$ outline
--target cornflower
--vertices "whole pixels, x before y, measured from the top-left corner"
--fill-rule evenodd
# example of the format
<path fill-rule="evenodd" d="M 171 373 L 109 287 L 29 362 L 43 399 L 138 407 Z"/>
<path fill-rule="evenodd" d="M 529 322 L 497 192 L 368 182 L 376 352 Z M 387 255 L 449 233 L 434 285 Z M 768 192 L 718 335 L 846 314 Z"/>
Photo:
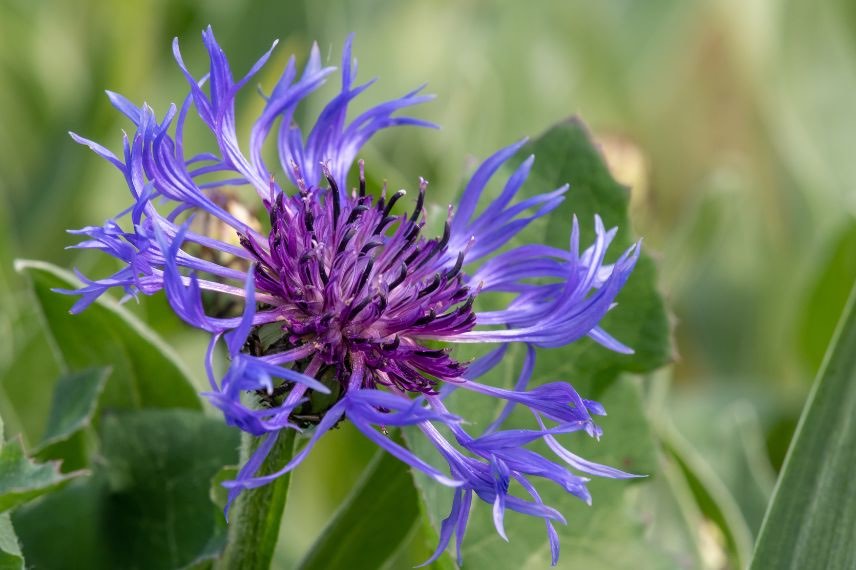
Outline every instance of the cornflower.
<path fill-rule="evenodd" d="M 538 350 L 559 348 L 587 336 L 615 352 L 633 352 L 598 326 L 632 271 L 640 251 L 637 243 L 608 265 L 604 256 L 616 232 L 595 218 L 595 242 L 581 251 L 579 225 L 575 217 L 567 250 L 540 244 L 510 244 L 531 221 L 550 213 L 563 201 L 567 186 L 518 200 L 535 158 L 530 155 L 513 170 L 500 193 L 477 213 L 488 183 L 519 152 L 525 140 L 502 149 L 480 164 L 449 213 L 441 237 L 425 237 L 427 181 L 420 179 L 411 213 L 395 213 L 406 191 L 369 193 L 363 161 L 359 162 L 358 186 L 348 191 L 347 179 L 359 150 L 379 130 L 401 125 L 434 126 L 398 112 L 431 99 L 419 89 L 375 106 L 348 122 L 348 107 L 372 82 L 356 85 L 349 37 L 342 52 L 341 89 L 325 106 L 307 135 L 297 124 L 294 111 L 335 69 L 323 66 L 316 44 L 299 78 L 293 55 L 252 126 L 247 145 L 236 134 L 235 97 L 268 60 L 273 47 L 237 82 L 209 26 L 202 36 L 211 64 L 207 74 L 197 78 L 186 68 L 176 38 L 172 52 L 190 87 L 185 99 L 159 119 L 148 105 L 137 106 L 119 94 L 107 92 L 112 103 L 136 128 L 124 138 L 121 159 L 100 144 L 71 134 L 121 171 L 132 198 L 130 206 L 107 223 L 70 232 L 87 236 L 75 247 L 98 249 L 122 261 L 122 269 L 107 278 L 93 280 L 79 274 L 85 285 L 68 293 L 80 296 L 71 312 L 80 312 L 106 291 L 119 286 L 127 298 L 163 291 L 178 317 L 211 335 L 205 366 L 210 383 L 206 398 L 223 413 L 225 421 L 262 441 L 228 487 L 230 504 L 241 491 L 265 485 L 297 467 L 325 433 L 345 419 L 381 448 L 455 492 L 450 514 L 442 523 L 438 547 L 426 564 L 438 558 L 455 535 L 458 560 L 474 494 L 491 505 L 497 532 L 505 539 L 504 516 L 508 509 L 545 521 L 554 565 L 559 557 L 559 541 L 553 522 L 566 523 L 560 512 L 544 503 L 530 480 L 542 477 L 590 504 L 586 475 L 624 479 L 633 475 L 579 458 L 559 441 L 567 433 L 582 431 L 596 438 L 602 433 L 592 417 L 606 413 L 599 403 L 582 398 L 569 383 L 557 381 L 528 388 Z M 473 397 L 506 402 L 502 411 L 489 426 L 472 426 L 446 406 L 446 395 L 460 389 Z M 516 384 L 510 390 L 480 382 L 515 343 L 525 346 L 526 355 Z M 309 443 L 286 464 L 266 476 L 257 473 L 280 436 L 289 429 L 307 434 Z M 449 468 L 442 471 L 388 436 L 389 427 L 411 427 L 430 441 Z M 194 113 L 214 137 L 216 149 L 190 156 L 184 144 L 185 122 Z M 461 342 L 494 346 L 472 362 L 459 361 L 449 347 Z M 503 292 L 512 299 L 502 310 L 478 310 L 478 296 Z M 517 405 L 533 414 L 532 429 L 506 428 L 508 416 Z M 228 368 L 222 376 L 215 373 L 214 355 L 221 343 L 228 353 Z M 526 446 L 543 440 L 555 456 L 552 460 Z M 272 166 L 263 156 L 272 138 L 279 158 Z M 512 480 L 526 493 L 521 497 L 509 492 Z M 264 207 L 265 219 L 253 218 Z"/>

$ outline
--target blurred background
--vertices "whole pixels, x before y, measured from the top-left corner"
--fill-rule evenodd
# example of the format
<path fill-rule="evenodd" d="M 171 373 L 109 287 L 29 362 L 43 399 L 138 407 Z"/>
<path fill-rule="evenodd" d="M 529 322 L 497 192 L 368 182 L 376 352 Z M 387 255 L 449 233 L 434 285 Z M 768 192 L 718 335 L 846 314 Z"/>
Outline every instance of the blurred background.
<path fill-rule="evenodd" d="M 7 433 L 37 442 L 49 402 L 41 382 L 58 374 L 36 314 L 11 259 L 35 258 L 101 275 L 111 268 L 104 258 L 63 249 L 75 241 L 64 229 L 99 223 L 127 205 L 126 187 L 116 171 L 67 137 L 70 129 L 116 150 L 128 125 L 103 94 L 105 88 L 153 105 L 159 113 L 187 87 L 171 56 L 170 41 L 179 36 L 186 62 L 200 75 L 206 64 L 199 32 L 211 23 L 237 74 L 243 74 L 277 37 L 282 41 L 258 82 L 270 87 L 292 52 L 302 61 L 315 40 L 327 60 L 336 66 L 346 33 L 354 31 L 361 78 L 381 77 L 366 103 L 397 95 L 425 82 L 438 98 L 415 113 L 442 126 L 440 131 L 397 130 L 378 135 L 363 156 L 393 184 L 412 187 L 419 174 L 429 179 L 436 196 L 453 197 L 475 160 L 525 135 L 536 136 L 553 123 L 576 113 L 590 125 L 618 179 L 631 187 L 633 228 L 658 261 L 661 288 L 674 314 L 677 361 L 650 382 L 666 396 L 655 420 L 672 425 L 741 515 L 751 536 L 756 531 L 800 411 L 856 274 L 856 164 L 852 143 L 856 119 L 856 4 L 847 1 L 771 0 L 694 0 L 518 2 L 459 1 L 269 2 L 0 0 L 0 407 Z M 298 490 L 289 504 L 277 560 L 286 567 L 308 547 L 369 459 L 372 448 L 346 427 L 327 439 L 295 477 Z M 176 321 L 159 296 L 129 307 L 170 339 L 202 383 L 204 375 L 199 357 L 207 339 Z M 250 122 L 261 101 L 248 96 L 238 117 Z"/>

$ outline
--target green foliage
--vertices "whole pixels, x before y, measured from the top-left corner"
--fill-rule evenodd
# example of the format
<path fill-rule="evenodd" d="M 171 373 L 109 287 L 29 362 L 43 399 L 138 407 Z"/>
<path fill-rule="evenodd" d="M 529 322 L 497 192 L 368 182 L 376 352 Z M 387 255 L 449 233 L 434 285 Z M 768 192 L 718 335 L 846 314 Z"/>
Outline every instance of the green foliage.
<path fill-rule="evenodd" d="M 532 230 L 532 240 L 567 250 L 573 215 L 578 218 L 581 229 L 581 245 L 590 244 L 594 236 L 594 216 L 599 214 L 607 228 L 618 226 L 619 230 L 608 254 L 615 258 L 635 241 L 628 216 L 630 190 L 614 180 L 585 125 L 576 117 L 552 127 L 520 150 L 519 161 L 534 153 L 535 163 L 521 194 L 532 195 L 570 184 L 564 203 Z M 625 371 L 639 373 L 650 372 L 671 361 L 673 356 L 668 317 L 657 287 L 656 268 L 645 248 L 629 280 L 617 298 L 618 305 L 602 320 L 602 328 L 635 351 L 629 356 L 608 351 L 586 338 L 560 350 L 544 351 L 538 358 L 548 358 L 555 377 L 572 379 L 577 390 L 587 391 Z"/>
<path fill-rule="evenodd" d="M 805 569 L 852 568 L 856 563 L 856 550 L 853 546 L 853 538 L 856 534 L 856 484 L 851 471 L 856 462 L 856 430 L 854 426 L 854 411 L 856 407 L 856 288 L 854 288 L 813 389 L 807 401 L 761 529 L 751 565 L 752 569 L 781 568 Z"/>
<path fill-rule="evenodd" d="M 365 470 L 348 499 L 341 505 L 320 536 L 298 566 L 299 570 L 344 570 L 352 568 L 380 568 L 396 554 L 416 523 L 419 513 L 416 491 L 407 466 L 399 460 L 380 449 Z"/>
<path fill-rule="evenodd" d="M 47 426 L 40 447 L 43 448 L 57 442 L 68 439 L 81 429 L 90 424 L 97 405 L 99 396 L 110 373 L 110 369 L 90 369 L 65 376 L 59 380 L 54 390 L 52 406 Z"/>
<path fill-rule="evenodd" d="M 93 422 L 98 402 L 110 373 L 110 368 L 91 368 L 78 373 L 69 374 L 60 378 L 55 386 L 47 428 L 35 453 L 39 457 L 45 459 L 63 459 L 62 467 L 65 471 L 86 466 L 89 462 L 88 451 L 87 430 Z"/>
<path fill-rule="evenodd" d="M 799 332 L 799 346 L 803 353 L 807 364 L 812 373 L 819 368 L 841 315 L 841 311 L 847 300 L 852 284 L 856 278 L 856 223 L 851 221 L 828 243 L 824 243 L 815 275 L 801 310 Z"/>
<path fill-rule="evenodd" d="M 24 567 L 24 560 L 21 554 L 20 546 L 16 535 L 8 512 L 4 512 L 0 514 L 0 570 L 22 570 Z M 2 450 L 4 439 L 4 427 L 2 417 L 0 415 L 0 450 Z"/>
<path fill-rule="evenodd" d="M 222 466 L 237 462 L 238 433 L 217 420 L 189 410 L 164 409 L 158 410 L 124 411 L 105 415 L 100 424 L 101 458 L 91 476 L 12 514 L 28 563 L 45 568 L 75 567 L 98 568 L 179 568 L 215 556 L 225 539 L 222 512 L 212 503 L 209 495 L 210 481 Z"/>
<path fill-rule="evenodd" d="M 0 516 L 0 570 L 24 570 L 24 560 L 21 554 L 19 545 L 8 513 L 2 513 Z"/>
<path fill-rule="evenodd" d="M 201 409 L 201 404 L 191 381 L 175 353 L 146 326 L 117 304 L 103 297 L 81 314 L 69 316 L 68 312 L 75 298 L 54 293 L 53 288 L 79 288 L 80 282 L 65 271 L 49 264 L 35 261 L 18 260 L 15 268 L 31 278 L 35 297 L 40 306 L 59 359 L 65 363 L 66 368 L 75 371 L 94 366 L 112 366 L 113 372 L 104 391 L 102 404 L 109 408 L 177 407 L 197 410 Z"/>
<path fill-rule="evenodd" d="M 13 439 L 5 444 L 0 452 L 0 512 L 4 512 L 36 498 L 47 493 L 54 492 L 83 473 L 61 474 L 56 463 L 44 464 L 37 464 L 28 459 L 24 452 L 20 439 Z"/>

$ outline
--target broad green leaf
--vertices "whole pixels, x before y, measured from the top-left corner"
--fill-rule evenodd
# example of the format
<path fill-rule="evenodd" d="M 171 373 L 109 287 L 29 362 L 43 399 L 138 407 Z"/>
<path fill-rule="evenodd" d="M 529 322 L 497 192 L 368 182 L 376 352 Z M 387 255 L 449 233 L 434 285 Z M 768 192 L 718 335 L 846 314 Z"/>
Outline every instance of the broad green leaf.
<path fill-rule="evenodd" d="M 103 297 L 79 315 L 69 315 L 68 311 L 73 303 L 73 298 L 53 292 L 52 288 L 77 288 L 80 282 L 67 272 L 47 263 L 19 259 L 15 265 L 17 270 L 30 276 L 36 298 L 43 312 L 46 327 L 50 332 L 57 351 L 69 370 L 74 371 L 94 366 L 110 365 L 113 371 L 101 401 L 106 408 L 177 407 L 201 410 L 201 404 L 189 376 L 172 350 L 146 326 L 116 303 Z"/>
<path fill-rule="evenodd" d="M 56 462 L 41 464 L 33 462 L 25 455 L 22 444 L 19 438 L 7 442 L 0 451 L 0 512 L 6 511 L 40 496 L 57 490 L 68 483 L 72 479 L 83 474 L 82 472 L 63 474 L 59 472 L 58 466 Z"/>
<path fill-rule="evenodd" d="M 223 513 L 210 500 L 211 480 L 221 467 L 237 462 L 238 432 L 219 421 L 189 410 L 142 410 L 106 414 L 100 423 L 103 462 L 97 465 L 93 475 L 39 501 L 16 510 L 12 517 L 29 564 L 45 568 L 76 567 L 85 568 L 181 568 L 215 556 L 222 546 L 224 537 Z"/>
<path fill-rule="evenodd" d="M 522 149 L 517 158 L 521 161 L 531 154 L 535 154 L 535 162 L 522 192 L 526 196 L 550 191 L 567 183 L 570 187 L 561 206 L 542 219 L 527 233 L 527 238 L 567 250 L 574 214 L 578 218 L 581 229 L 581 248 L 592 242 L 594 234 L 594 216 L 599 214 L 607 228 L 619 227 L 606 259 L 614 259 L 635 242 L 627 212 L 631 190 L 615 181 L 584 124 L 576 117 L 554 126 Z M 562 365 L 555 375 L 574 380 L 576 389 L 580 390 L 625 371 L 640 373 L 652 371 L 669 362 L 673 357 L 669 320 L 657 286 L 655 265 L 643 246 L 643 252 L 631 276 L 617 298 L 618 306 L 607 314 L 601 323 L 604 329 L 635 351 L 633 355 L 623 355 L 606 350 L 587 338 L 566 347 L 546 352 L 554 362 Z"/>
<path fill-rule="evenodd" d="M 104 510 L 108 489 L 102 472 L 98 469 L 91 476 L 74 481 L 63 489 L 17 509 L 13 513 L 12 520 L 28 564 L 38 568 L 89 568 L 94 569 L 111 568 L 108 532 L 110 528 L 109 522 L 104 520 Z"/>
<path fill-rule="evenodd" d="M 418 514 L 417 494 L 408 467 L 399 460 L 380 449 L 364 472 L 348 499 L 341 505 L 319 538 L 298 566 L 302 570 L 329 570 L 357 568 L 379 568 L 396 553 L 416 523 Z"/>
<path fill-rule="evenodd" d="M 853 539 L 856 534 L 856 481 L 852 473 L 856 460 L 856 331 L 856 287 L 852 292 L 815 383 L 807 401 L 761 529 L 751 564 L 752 569 L 783 568 L 803 569 L 848 568 L 856 567 L 856 547 Z"/>
<path fill-rule="evenodd" d="M 562 439 L 568 447 L 585 458 L 644 475 L 657 476 L 658 457 L 637 384 L 629 378 L 619 376 L 624 372 L 647 372 L 666 364 L 673 357 L 668 318 L 656 287 L 655 269 L 651 259 L 643 255 L 618 299 L 618 306 L 603 319 L 604 328 L 636 351 L 632 356 L 616 354 L 587 339 L 559 349 L 539 350 L 531 385 L 562 379 L 573 383 L 583 397 L 599 400 L 610 414 L 600 422 L 605 432 L 599 443 L 577 433 Z M 568 182 L 571 186 L 564 203 L 555 211 L 526 230 L 526 240 L 567 249 L 574 213 L 580 221 L 583 245 L 592 241 L 594 216 L 599 213 L 607 227 L 618 226 L 620 230 L 610 250 L 612 260 L 633 243 L 627 216 L 628 190 L 614 181 L 583 125 L 576 118 L 557 125 L 521 150 L 519 161 L 534 152 L 536 161 L 523 191 L 529 195 L 549 191 Z M 589 484 L 594 506 L 590 507 L 549 484 L 538 487 L 546 503 L 559 509 L 570 523 L 557 526 L 563 548 L 560 567 L 612 568 L 620 567 L 673 568 L 685 556 L 675 549 L 649 541 L 651 513 L 632 498 L 656 487 L 651 480 L 620 481 L 596 479 Z M 504 542 L 493 527 L 489 506 L 477 500 L 463 547 L 464 566 L 506 568 L 538 568 L 550 565 L 550 551 L 543 522 L 511 512 L 505 519 L 510 545 Z M 500 403 L 459 390 L 447 399 L 450 410 L 464 418 L 471 433 L 479 433 L 498 413 Z M 421 499 L 436 529 L 451 506 L 451 492 L 415 473 Z M 511 349 L 502 364 L 479 381 L 498 386 L 511 386 L 520 372 L 523 351 Z M 433 451 L 419 432 L 405 431 L 408 445 L 423 457 Z M 514 413 L 506 427 L 534 427 L 529 414 Z"/>
<path fill-rule="evenodd" d="M 42 439 L 35 453 L 41 459 L 63 459 L 63 469 L 68 470 L 70 461 L 75 467 L 87 465 L 85 437 L 82 431 L 91 425 L 97 406 L 99 398 L 110 374 L 110 368 L 92 368 L 76 373 L 71 373 L 60 378 L 54 390 L 48 424 Z M 78 439 L 84 441 L 71 441 Z"/>

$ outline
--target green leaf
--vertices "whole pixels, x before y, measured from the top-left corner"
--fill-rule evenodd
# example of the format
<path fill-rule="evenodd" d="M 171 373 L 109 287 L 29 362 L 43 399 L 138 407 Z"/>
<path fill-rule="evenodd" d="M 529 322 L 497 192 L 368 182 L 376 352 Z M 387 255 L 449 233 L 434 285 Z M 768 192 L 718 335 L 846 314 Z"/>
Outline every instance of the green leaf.
<path fill-rule="evenodd" d="M 419 511 L 413 480 L 406 464 L 380 449 L 365 470 L 350 496 L 339 508 L 319 538 L 298 566 L 299 570 L 331 570 L 357 568 L 381 568 L 385 562 L 394 556 L 408 536 L 416 523 Z"/>
<path fill-rule="evenodd" d="M 23 570 L 25 567 L 19 544 L 10 519 L 9 513 L 2 513 L 0 516 L 0 570 Z"/>
<path fill-rule="evenodd" d="M 806 294 L 800 313 L 800 322 L 797 328 L 799 344 L 803 356 L 813 373 L 818 369 L 822 361 L 850 292 L 850 286 L 856 278 L 856 223 L 850 221 L 833 240 L 825 243 L 815 257 L 819 262 L 813 268 L 811 274 L 814 280 Z"/>
<path fill-rule="evenodd" d="M 583 397 L 599 400 L 610 414 L 600 422 L 605 432 L 599 443 L 579 433 L 561 438 L 572 450 L 587 459 L 656 478 L 659 460 L 637 383 L 621 373 L 651 371 L 671 361 L 673 352 L 668 317 L 656 286 L 655 266 L 644 253 L 618 299 L 618 305 L 601 323 L 607 331 L 636 351 L 632 356 L 614 353 L 586 338 L 561 349 L 538 350 L 531 386 L 554 380 L 571 381 Z M 525 197 L 571 184 L 564 203 L 545 219 L 537 220 L 526 231 L 525 240 L 567 249 L 574 213 L 580 221 L 583 244 L 592 242 L 595 213 L 601 215 L 607 227 L 620 227 L 609 254 L 613 260 L 634 242 L 627 214 L 629 191 L 614 180 L 584 127 L 576 118 L 557 125 L 522 149 L 517 159 L 522 162 L 531 153 L 537 157 L 523 192 Z M 591 508 L 552 485 L 536 485 L 545 502 L 562 512 L 570 524 L 557 527 L 563 549 L 560 564 L 564 567 L 609 568 L 621 567 L 674 568 L 683 559 L 695 556 L 691 546 L 658 545 L 651 537 L 652 508 L 634 498 L 663 486 L 649 479 L 630 481 L 595 479 L 588 485 L 594 500 Z M 510 544 L 505 543 L 494 529 L 489 506 L 476 500 L 463 548 L 464 566 L 503 568 L 538 568 L 550 565 L 550 550 L 542 521 L 511 512 L 505 519 Z M 459 389 L 447 399 L 450 410 L 464 418 L 471 433 L 480 433 L 497 414 L 502 405 Z M 414 472 L 424 506 L 436 530 L 451 506 L 451 491 Z M 523 351 L 512 347 L 501 365 L 479 381 L 496 386 L 512 386 L 521 369 Z M 409 446 L 420 456 L 429 457 L 433 448 L 420 433 L 410 430 L 404 432 Z M 518 409 L 507 424 L 508 428 L 533 428 L 531 417 Z M 490 202 L 490 196 L 483 196 L 483 203 Z"/>
<path fill-rule="evenodd" d="M 68 474 L 60 473 L 57 462 L 43 464 L 33 463 L 25 454 L 19 437 L 6 443 L 0 451 L 0 512 L 6 511 L 40 496 L 57 490 L 67 484 L 70 480 L 83 474 L 79 472 Z"/>
<path fill-rule="evenodd" d="M 72 373 L 61 377 L 55 386 L 47 428 L 35 453 L 41 458 L 62 458 L 67 459 L 60 449 L 62 443 L 67 442 L 91 424 L 96 410 L 99 398 L 110 374 L 110 368 L 92 368 L 76 373 Z"/>
<path fill-rule="evenodd" d="M 223 513 L 210 500 L 211 480 L 221 467 L 237 461 L 238 431 L 196 411 L 164 410 L 124 411 L 105 415 L 100 424 L 103 461 L 98 464 L 93 475 L 39 501 L 16 510 L 12 517 L 28 562 L 35 567 L 116 568 L 179 568 L 216 556 L 224 542 Z"/>
<path fill-rule="evenodd" d="M 591 243 L 594 237 L 594 216 L 599 214 L 607 228 L 619 227 L 606 259 L 614 259 L 635 242 L 628 216 L 629 189 L 615 181 L 582 121 L 573 118 L 556 125 L 520 150 L 517 158 L 520 163 L 531 154 L 535 154 L 535 162 L 526 184 L 522 188 L 522 197 L 542 193 L 569 183 L 570 187 L 561 206 L 537 222 L 526 235 L 529 239 L 567 250 L 574 214 L 578 218 L 581 230 L 581 245 Z M 657 286 L 655 265 L 643 246 L 643 252 L 632 274 L 617 298 L 618 306 L 607 314 L 601 324 L 604 329 L 635 351 L 633 355 L 623 355 L 606 350 L 586 337 L 565 348 L 543 352 L 562 367 L 555 372 L 556 377 L 574 379 L 576 389 L 583 391 L 599 382 L 613 378 L 625 371 L 640 373 L 653 371 L 671 361 L 673 357 L 669 320 Z"/>
<path fill-rule="evenodd" d="M 77 288 L 81 283 L 69 273 L 50 264 L 27 260 L 16 260 L 15 269 L 30 276 L 36 298 L 42 310 L 46 327 L 50 332 L 57 354 L 69 370 L 75 371 L 90 367 L 110 365 L 113 370 L 101 403 L 108 408 L 178 407 L 201 410 L 201 404 L 190 377 L 171 348 L 145 325 L 112 300 L 102 297 L 79 315 L 67 314 L 74 301 L 72 297 L 52 292 L 53 288 Z"/>
<path fill-rule="evenodd" d="M 853 539 L 856 534 L 856 481 L 852 473 L 856 460 L 856 350 L 856 288 L 854 288 L 812 390 L 808 398 L 763 523 L 751 564 L 752 569 L 772 568 L 817 569 L 826 568 L 851 568 L 856 566 L 856 550 Z"/>
<path fill-rule="evenodd" d="M 12 519 L 28 564 L 36 568 L 111 568 L 110 559 L 110 549 L 106 535 L 110 526 L 102 519 L 108 490 L 103 474 L 99 469 L 91 476 L 76 480 L 60 491 L 46 496 L 40 500 L 23 506 L 14 511 Z"/>
<path fill-rule="evenodd" d="M 16 535 L 8 512 L 0 513 L 0 570 L 22 570 L 24 567 L 24 560 L 21 554 L 20 546 Z M 0 450 L 2 450 L 4 439 L 4 425 L 2 417 L 0 415 Z"/>

